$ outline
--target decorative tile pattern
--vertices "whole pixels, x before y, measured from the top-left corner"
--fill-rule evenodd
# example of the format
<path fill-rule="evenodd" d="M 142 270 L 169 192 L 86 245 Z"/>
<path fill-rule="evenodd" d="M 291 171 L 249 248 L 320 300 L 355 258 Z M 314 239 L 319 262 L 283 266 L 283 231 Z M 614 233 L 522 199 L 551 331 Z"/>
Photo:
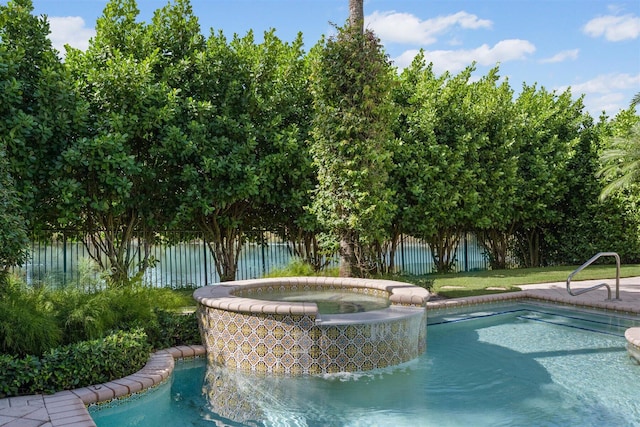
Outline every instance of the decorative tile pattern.
<path fill-rule="evenodd" d="M 333 321 L 326 324 L 316 321 L 316 314 L 280 314 L 258 311 L 254 312 L 232 311 L 222 308 L 211 299 L 199 300 L 198 315 L 203 340 L 209 359 L 228 368 L 246 371 L 295 375 L 369 370 L 399 364 L 415 358 L 426 351 L 426 298 L 417 303 L 392 304 L 396 309 L 395 315 L 390 317 L 376 316 L 360 323 Z M 344 288 L 338 284 L 290 283 L 271 283 L 267 286 L 260 287 L 253 283 L 246 287 L 238 286 L 231 292 L 234 297 L 245 298 L 274 290 L 299 289 L 319 290 Z M 384 289 L 360 287 L 345 288 L 358 293 L 388 297 L 391 293 Z M 397 310 L 402 310 L 399 316 Z"/>

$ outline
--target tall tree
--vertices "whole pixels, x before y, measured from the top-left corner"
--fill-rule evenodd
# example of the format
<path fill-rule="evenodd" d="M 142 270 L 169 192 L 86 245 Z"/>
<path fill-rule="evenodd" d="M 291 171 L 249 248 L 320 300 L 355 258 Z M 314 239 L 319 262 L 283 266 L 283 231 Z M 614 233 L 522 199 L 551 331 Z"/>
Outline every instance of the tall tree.
<path fill-rule="evenodd" d="M 66 62 L 76 81 L 76 91 L 84 101 L 88 124 L 84 134 L 63 152 L 62 174 L 56 183 L 64 214 L 60 219 L 65 224 L 83 230 L 84 241 L 93 259 L 110 272 L 113 283 L 126 284 L 131 274 L 142 273 L 147 266 L 150 254 L 148 244 L 153 238 L 156 225 L 166 206 L 160 204 L 164 178 L 156 167 L 155 149 L 165 137 L 175 107 L 176 93 L 158 74 L 161 63 L 160 49 L 155 47 L 144 24 L 137 22 L 138 10 L 134 0 L 112 0 L 107 5 L 96 26 L 97 33 L 86 52 L 72 50 L 68 52 Z"/>
<path fill-rule="evenodd" d="M 437 271 L 446 272 L 453 270 L 455 265 L 457 249 L 463 233 L 471 228 L 474 220 L 478 215 L 480 196 L 477 186 L 477 158 L 482 140 L 482 134 L 475 125 L 476 111 L 474 105 L 477 101 L 470 80 L 475 67 L 471 65 L 453 77 L 447 74 L 434 82 L 425 82 L 427 87 L 436 84 L 439 89 L 434 92 L 433 105 L 433 144 L 429 147 L 428 154 L 423 166 L 429 165 L 432 172 L 433 184 L 422 187 L 430 208 L 424 210 L 422 215 L 429 215 L 418 235 L 429 242 Z"/>
<path fill-rule="evenodd" d="M 0 138 L 6 154 L 6 171 L 12 178 L 19 203 L 21 214 L 32 230 L 49 228 L 56 223 L 55 194 L 51 187 L 57 160 L 66 143 L 73 138 L 74 126 L 82 127 L 82 121 L 78 114 L 70 78 L 48 38 L 49 25 L 45 17 L 32 16 L 33 8 L 31 0 L 14 0 L 0 6 L 0 48 L 2 52 L 2 87 L 4 92 L 1 106 L 3 113 L 0 117 Z"/>
<path fill-rule="evenodd" d="M 7 271 L 9 267 L 22 264 L 27 258 L 28 239 L 25 221 L 20 207 L 21 203 L 12 177 L 9 171 L 9 163 L 6 156 L 7 139 L 11 137 L 3 132 L 0 136 L 0 203 L 1 207 L 0 214 L 0 271 Z M 13 112 L 12 104 L 19 96 L 19 89 L 12 70 L 15 66 L 4 47 L 0 45 L 0 61 L 3 65 L 0 69 L 0 117 L 9 117 Z M 0 291 L 3 283 L 3 274 L 0 273 Z"/>
<path fill-rule="evenodd" d="M 319 46 L 314 62 L 312 80 L 315 114 L 312 133 L 312 151 L 318 170 L 318 187 L 315 193 L 313 208 L 321 223 L 338 237 L 342 276 L 366 274 L 369 268 L 367 246 L 383 239 L 394 209 L 391 200 L 391 190 L 386 186 L 392 166 L 391 155 L 395 142 L 391 128 L 394 116 L 390 93 L 393 76 L 393 71 L 378 39 L 371 31 L 362 32 L 357 28 L 348 26 L 338 29 L 338 34 Z"/>
<path fill-rule="evenodd" d="M 502 269 L 506 268 L 512 228 L 517 187 L 517 154 L 514 143 L 515 137 L 513 98 L 513 92 L 506 80 L 499 83 L 498 67 L 495 67 L 479 80 L 472 83 L 472 98 L 467 108 L 474 114 L 471 120 L 477 142 L 476 148 L 472 150 L 468 167 L 474 171 L 474 187 L 478 194 L 477 211 L 472 217 L 467 230 L 474 230 L 488 254 L 491 267 L 495 269 Z"/>
<path fill-rule="evenodd" d="M 265 33 L 263 43 L 256 43 L 252 31 L 243 37 L 234 36 L 230 43 L 222 33 L 211 34 L 207 41 L 205 52 L 197 58 L 195 91 L 182 107 L 183 127 L 176 126 L 176 135 L 181 135 L 183 141 L 176 145 L 175 164 L 178 168 L 176 190 L 180 204 L 178 219 L 180 223 L 201 229 L 216 263 L 217 271 L 222 281 L 234 280 L 241 251 L 247 239 L 252 237 L 252 231 L 265 226 L 265 221 L 280 222 L 300 203 L 307 190 L 310 163 L 305 143 L 309 118 L 306 70 L 300 35 L 292 44 L 282 42 L 271 30 Z"/>
<path fill-rule="evenodd" d="M 582 124 L 584 107 L 581 99 L 573 101 L 570 90 L 561 93 L 549 92 L 543 88 L 525 85 L 515 103 L 517 135 L 515 140 L 518 156 L 518 179 L 517 196 L 515 204 L 514 233 L 517 239 L 519 256 L 522 264 L 528 267 L 536 267 L 544 264 L 544 236 L 546 232 L 556 227 L 562 219 L 562 210 L 557 207 L 562 205 L 567 193 L 566 179 L 568 160 L 574 145 L 579 139 L 579 133 Z"/>

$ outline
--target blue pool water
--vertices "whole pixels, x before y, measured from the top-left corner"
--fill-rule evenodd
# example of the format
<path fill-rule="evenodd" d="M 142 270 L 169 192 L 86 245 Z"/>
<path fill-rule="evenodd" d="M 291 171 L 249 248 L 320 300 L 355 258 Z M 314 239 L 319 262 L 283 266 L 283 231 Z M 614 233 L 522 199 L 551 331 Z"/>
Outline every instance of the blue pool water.
<path fill-rule="evenodd" d="M 638 320 L 567 311 L 536 305 L 488 306 L 464 313 L 448 313 L 429 318 L 427 352 L 418 359 L 396 367 L 367 372 L 290 378 L 257 376 L 206 365 L 204 359 L 179 362 L 170 381 L 148 392 L 121 402 L 89 408 L 98 427 L 119 426 L 443 426 L 640 426 L 640 366 L 630 359 L 625 349 L 624 331 L 627 327 L 640 325 Z"/>

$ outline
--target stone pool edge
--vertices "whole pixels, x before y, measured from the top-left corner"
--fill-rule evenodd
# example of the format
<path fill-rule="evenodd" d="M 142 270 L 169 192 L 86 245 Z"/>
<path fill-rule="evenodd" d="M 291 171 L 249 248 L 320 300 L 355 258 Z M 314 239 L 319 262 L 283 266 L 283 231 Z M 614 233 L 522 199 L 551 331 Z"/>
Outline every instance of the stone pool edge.
<path fill-rule="evenodd" d="M 148 361 L 142 369 L 128 376 L 105 383 L 93 385 L 72 390 L 61 391 L 51 395 L 40 395 L 22 396 L 0 399 L 0 426 L 5 427 L 21 426 L 26 427 L 31 426 L 54 427 L 68 426 L 81 427 L 97 427 L 88 411 L 87 405 L 109 401 L 148 389 L 165 381 L 172 374 L 175 364 L 175 360 L 205 355 L 205 348 L 202 344 L 174 347 L 157 351 L 151 354 Z"/>

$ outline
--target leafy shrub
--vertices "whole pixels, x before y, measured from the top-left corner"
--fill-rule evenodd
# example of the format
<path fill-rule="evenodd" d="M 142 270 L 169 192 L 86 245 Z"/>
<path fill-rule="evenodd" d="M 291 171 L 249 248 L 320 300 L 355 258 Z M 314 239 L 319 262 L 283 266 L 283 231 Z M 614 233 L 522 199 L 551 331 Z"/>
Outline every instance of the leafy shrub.
<path fill-rule="evenodd" d="M 150 325 L 156 324 L 157 310 L 171 310 L 182 306 L 185 302 L 184 297 L 168 289 L 156 289 L 136 285 L 129 287 L 109 288 L 94 292 L 87 292 L 77 288 L 70 288 L 54 291 L 51 296 L 56 313 L 56 318 L 64 333 L 64 344 L 99 338 L 114 330 L 127 330 L 138 327 L 148 329 Z"/>
<path fill-rule="evenodd" d="M 330 277 L 338 275 L 338 268 L 324 268 L 321 272 L 315 271 L 312 265 L 299 258 L 293 258 L 287 266 L 273 270 L 268 274 L 264 276 L 269 278 L 278 277 L 291 277 L 314 276 L 326 276 Z"/>
<path fill-rule="evenodd" d="M 117 315 L 112 309 L 109 298 L 104 291 L 88 293 L 80 289 L 70 287 L 61 290 L 51 291 L 51 297 L 55 310 L 55 316 L 56 320 L 63 330 L 63 344 L 69 344 L 81 341 L 96 339 L 104 336 L 115 328 Z"/>
<path fill-rule="evenodd" d="M 38 289 L 28 288 L 18 283 L 7 283 L 0 293 L 0 313 L 2 313 L 2 320 L 0 324 L 0 353 L 8 353 L 23 356 L 30 354 L 40 355 L 45 351 L 60 344 L 62 337 L 62 332 L 52 313 L 52 308 L 44 289 Z"/>
<path fill-rule="evenodd" d="M 22 358 L 14 355 L 0 354 L 0 398 L 27 394 L 31 394 L 34 390 L 38 390 L 42 388 L 41 373 L 41 362 L 39 358 L 35 356 L 26 356 Z"/>
<path fill-rule="evenodd" d="M 156 310 L 157 321 L 145 328 L 151 346 L 155 349 L 159 349 L 183 345 L 188 345 L 202 342 L 199 332 L 197 318 L 195 313 L 181 313 L 171 312 L 164 310 Z"/>
<path fill-rule="evenodd" d="M 146 335 L 141 329 L 129 332 L 119 331 L 102 339 L 87 341 L 52 349 L 41 357 L 31 356 L 20 358 L 10 355 L 0 355 L 0 397 L 23 394 L 48 393 L 102 383 L 124 377 L 140 370 L 147 362 L 150 349 Z"/>

